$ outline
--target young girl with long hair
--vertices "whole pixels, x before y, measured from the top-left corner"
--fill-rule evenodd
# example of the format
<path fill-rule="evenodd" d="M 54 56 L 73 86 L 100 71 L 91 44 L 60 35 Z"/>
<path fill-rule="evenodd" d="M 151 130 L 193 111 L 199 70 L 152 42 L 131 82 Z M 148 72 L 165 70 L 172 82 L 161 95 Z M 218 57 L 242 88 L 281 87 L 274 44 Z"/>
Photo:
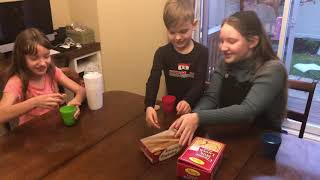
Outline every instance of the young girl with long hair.
<path fill-rule="evenodd" d="M 79 106 L 85 97 L 85 89 L 64 75 L 62 71 L 53 64 L 49 51 L 52 47 L 46 36 L 38 30 L 34 28 L 30 28 L 21 32 L 16 38 L 12 58 L 12 62 L 7 72 L 1 87 L 2 93 L 2 97 L 0 101 L 0 123 L 8 122 L 12 119 L 19 117 L 19 126 L 35 117 L 54 109 L 58 108 L 60 104 L 64 102 L 64 95 L 58 92 L 58 84 L 59 84 L 69 89 L 75 93 L 75 97 L 69 102 L 66 104 L 71 105 Z M 80 113 L 79 108 L 75 115 L 76 118 Z"/>
<path fill-rule="evenodd" d="M 220 34 L 220 42 L 219 47 L 224 56 L 224 60 L 221 63 L 215 70 L 210 85 L 197 105 L 193 110 L 193 112 L 182 116 L 175 121 L 170 128 L 174 128 L 178 129 L 176 136 L 180 136 L 180 144 L 184 145 L 191 142 L 193 136 L 195 131 L 198 127 L 209 126 L 235 124 L 244 124 L 258 126 L 266 129 L 281 130 L 281 124 L 286 111 L 287 99 L 287 71 L 274 52 L 268 37 L 260 21 L 255 12 L 251 11 L 240 11 L 225 19 L 222 24 Z"/>

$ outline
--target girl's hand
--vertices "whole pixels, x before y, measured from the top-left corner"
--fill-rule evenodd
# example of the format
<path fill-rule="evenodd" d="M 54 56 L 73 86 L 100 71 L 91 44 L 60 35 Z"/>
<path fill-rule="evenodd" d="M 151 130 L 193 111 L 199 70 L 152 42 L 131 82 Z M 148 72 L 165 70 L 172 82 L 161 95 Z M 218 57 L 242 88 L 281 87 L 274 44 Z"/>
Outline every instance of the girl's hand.
<path fill-rule="evenodd" d="M 62 94 L 56 93 L 51 93 L 53 94 L 48 94 L 37 96 L 32 98 L 34 102 L 35 107 L 46 108 L 51 109 L 57 107 L 59 107 L 60 104 L 64 102 L 64 96 Z"/>
<path fill-rule="evenodd" d="M 179 137 L 180 136 L 179 144 L 183 146 L 187 144 L 190 145 L 193 138 L 193 136 L 195 132 L 198 127 L 199 121 L 198 115 L 195 113 L 190 113 L 184 115 L 179 118 L 171 125 L 169 129 L 177 129 L 177 132 L 175 133 L 175 137 Z"/>
<path fill-rule="evenodd" d="M 191 108 L 188 102 L 184 100 L 182 100 L 177 104 L 176 108 L 178 116 L 179 115 L 181 115 L 186 114 L 191 112 Z"/>
<path fill-rule="evenodd" d="M 73 99 L 66 104 L 69 106 L 75 106 L 77 109 L 74 115 L 74 118 L 77 119 L 78 119 L 78 118 L 80 114 L 80 110 L 79 106 L 82 104 L 78 102 L 74 99 Z"/>
<path fill-rule="evenodd" d="M 160 126 L 160 125 L 158 121 L 157 114 L 157 113 L 153 107 L 147 107 L 146 112 L 146 121 L 148 125 L 148 126 L 158 128 L 159 130 Z"/>

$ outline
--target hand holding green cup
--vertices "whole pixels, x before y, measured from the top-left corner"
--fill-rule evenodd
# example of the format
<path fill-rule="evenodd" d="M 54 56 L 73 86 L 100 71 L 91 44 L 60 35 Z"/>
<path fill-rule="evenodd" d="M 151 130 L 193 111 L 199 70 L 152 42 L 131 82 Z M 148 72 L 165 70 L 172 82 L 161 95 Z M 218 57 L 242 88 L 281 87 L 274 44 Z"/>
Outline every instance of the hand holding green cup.
<path fill-rule="evenodd" d="M 68 106 L 62 106 L 59 110 L 64 123 L 67 126 L 73 126 L 75 124 L 75 120 L 74 115 L 77 110 L 77 107 L 75 106 L 70 106 L 66 105 Z"/>

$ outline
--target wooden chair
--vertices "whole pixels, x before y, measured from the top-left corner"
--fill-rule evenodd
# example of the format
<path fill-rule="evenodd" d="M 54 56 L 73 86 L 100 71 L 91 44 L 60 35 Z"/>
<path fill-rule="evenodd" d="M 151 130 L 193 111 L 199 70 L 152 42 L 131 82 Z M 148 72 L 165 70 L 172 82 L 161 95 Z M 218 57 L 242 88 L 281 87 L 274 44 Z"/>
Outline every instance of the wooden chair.
<path fill-rule="evenodd" d="M 85 87 L 84 86 L 84 82 L 82 78 L 80 76 L 76 71 L 68 67 L 60 67 L 60 68 L 65 75 L 75 82 L 81 86 Z M 72 91 L 68 89 L 63 87 L 64 86 L 59 85 L 59 92 L 61 93 L 65 93 L 67 96 L 65 100 L 68 102 L 69 101 L 74 98 L 75 94 Z"/>
<path fill-rule="evenodd" d="M 62 67 L 60 68 L 65 75 L 74 81 L 79 84 L 81 83 L 81 79 L 78 73 L 74 70 L 68 67 Z"/>
<path fill-rule="evenodd" d="M 82 79 L 76 71 L 68 67 L 62 67 L 60 68 L 64 74 L 72 80 L 81 85 L 84 82 L 82 82 L 83 80 Z M 60 86 L 59 89 L 60 92 L 64 92 L 65 91 L 63 87 Z"/>
<path fill-rule="evenodd" d="M 311 82 L 306 82 L 295 80 L 288 80 L 288 88 L 300 91 L 307 92 L 308 94 L 308 96 L 305 108 L 303 113 L 298 111 L 290 110 L 288 108 L 287 116 L 288 118 L 296 121 L 301 122 L 301 126 L 299 134 L 299 138 L 303 138 L 304 133 L 310 110 L 314 93 L 316 87 L 316 83 L 315 82 L 309 83 Z"/>

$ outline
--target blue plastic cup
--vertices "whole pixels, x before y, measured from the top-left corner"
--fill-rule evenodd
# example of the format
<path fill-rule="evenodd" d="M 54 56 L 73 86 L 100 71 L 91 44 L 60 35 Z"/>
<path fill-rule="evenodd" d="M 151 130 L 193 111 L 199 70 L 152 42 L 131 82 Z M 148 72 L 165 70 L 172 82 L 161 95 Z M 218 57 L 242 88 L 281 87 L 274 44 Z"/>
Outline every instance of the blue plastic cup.
<path fill-rule="evenodd" d="M 282 140 L 280 135 L 275 133 L 267 132 L 269 133 L 264 133 L 262 136 L 263 152 L 264 156 L 270 159 L 275 159 L 277 153 L 281 144 Z"/>

